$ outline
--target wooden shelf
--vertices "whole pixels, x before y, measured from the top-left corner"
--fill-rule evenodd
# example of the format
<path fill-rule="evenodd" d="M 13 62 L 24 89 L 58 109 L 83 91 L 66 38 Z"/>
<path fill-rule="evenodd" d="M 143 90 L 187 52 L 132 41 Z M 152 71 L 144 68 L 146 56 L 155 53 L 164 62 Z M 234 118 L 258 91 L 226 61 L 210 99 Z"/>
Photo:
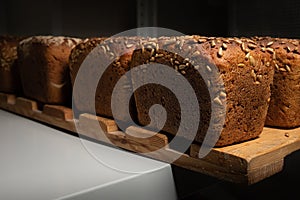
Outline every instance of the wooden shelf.
<path fill-rule="evenodd" d="M 36 102 L 28 99 L 9 94 L 0 93 L 0 108 L 29 118 L 55 126 L 66 130 L 79 133 L 79 135 L 83 135 L 99 141 L 106 142 L 108 137 L 109 141 L 118 147 L 138 153 L 152 152 L 157 149 L 161 149 L 160 153 L 153 153 L 146 155 L 165 162 L 169 162 L 175 157 L 179 157 L 173 164 L 187 169 L 195 171 L 228 181 L 238 183 L 252 184 L 260 181 L 279 172 L 283 169 L 284 161 L 284 157 L 300 148 L 300 128 L 285 130 L 265 127 L 259 138 L 245 142 L 220 148 L 213 148 L 211 152 L 204 158 L 198 159 L 199 144 L 192 144 L 188 154 L 182 154 L 170 148 L 168 138 L 166 135 L 159 133 L 154 136 L 152 132 L 134 127 L 129 127 L 125 132 L 121 132 L 113 120 L 87 114 L 80 115 L 78 119 L 73 119 L 73 113 L 71 109 L 62 106 L 50 105 L 44 105 L 43 110 L 39 110 Z M 105 132 L 106 138 L 97 133 L 94 121 L 97 121 Z M 148 137 L 144 139 L 140 137 L 141 135 Z"/>

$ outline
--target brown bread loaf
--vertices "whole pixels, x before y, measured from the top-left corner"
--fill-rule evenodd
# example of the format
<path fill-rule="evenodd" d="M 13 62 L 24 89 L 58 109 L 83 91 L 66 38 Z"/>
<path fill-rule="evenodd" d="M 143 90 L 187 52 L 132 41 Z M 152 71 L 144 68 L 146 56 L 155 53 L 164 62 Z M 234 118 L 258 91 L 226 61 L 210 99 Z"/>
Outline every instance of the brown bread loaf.
<path fill-rule="evenodd" d="M 74 94 L 73 99 L 74 104 L 80 112 L 92 112 L 87 102 L 85 92 L 89 93 L 94 86 L 90 85 L 89 78 L 99 78 L 99 81 L 96 90 L 95 98 L 95 111 L 97 115 L 112 118 L 113 116 L 111 106 L 112 93 L 116 83 L 129 69 L 129 63 L 131 59 L 132 53 L 138 39 L 133 37 L 118 37 L 116 38 L 111 38 L 107 39 L 103 38 L 90 38 L 77 45 L 72 51 L 70 57 L 70 74 L 72 83 L 74 87 L 75 81 L 83 81 L 77 84 L 79 90 L 84 92 Z M 126 53 L 117 58 L 109 64 L 104 72 L 101 77 L 95 77 L 92 71 L 86 73 L 90 74 L 82 80 L 76 80 L 77 74 L 85 58 L 91 53 L 94 59 L 92 62 L 96 64 L 102 62 L 97 53 L 102 53 L 106 56 L 111 58 L 125 50 L 126 50 Z M 129 86 L 124 88 L 123 94 L 131 93 L 130 79 L 125 82 Z M 134 108 L 134 104 L 131 101 L 130 109 L 133 113 Z M 93 70 L 97 70 L 97 68 Z"/>
<path fill-rule="evenodd" d="M 20 40 L 25 39 L 21 37 L 9 36 L 0 36 L 0 92 L 10 93 L 14 93 L 19 92 L 21 88 L 20 85 L 19 75 L 17 69 L 17 47 Z"/>
<path fill-rule="evenodd" d="M 71 84 L 69 74 L 69 68 L 68 66 L 69 56 L 72 49 L 82 39 L 56 36 L 34 36 L 21 41 L 18 47 L 19 66 L 20 74 L 24 95 L 29 98 L 36 100 L 42 103 L 55 104 L 61 104 L 63 105 L 70 104 L 71 94 Z"/>
<path fill-rule="evenodd" d="M 257 37 L 255 38 L 260 45 L 263 50 L 267 51 L 274 52 L 274 60 L 273 60 L 275 67 L 274 82 L 271 88 L 271 97 L 270 104 L 265 124 L 268 126 L 280 127 L 285 128 L 291 128 L 296 127 L 300 125 L 300 85 L 299 81 L 300 75 L 300 49 L 299 40 L 295 39 L 274 38 L 268 37 Z"/>
<path fill-rule="evenodd" d="M 197 36 L 187 36 L 185 37 L 159 38 L 156 44 L 149 48 L 135 51 L 132 58 L 131 67 L 133 69 L 137 66 L 148 63 L 160 63 L 172 67 L 180 73 L 189 81 L 195 92 L 199 103 L 201 119 L 195 141 L 202 142 L 207 132 L 210 120 L 214 118 L 213 126 L 217 127 L 223 125 L 217 120 L 222 117 L 225 113 L 218 112 L 212 113 L 210 109 L 210 101 L 218 107 L 226 106 L 226 115 L 224 127 L 218 140 L 215 146 L 223 146 L 251 139 L 257 137 L 262 131 L 267 112 L 270 95 L 270 84 L 272 83 L 274 71 L 272 63 L 267 61 L 272 59 L 272 54 L 267 51 L 263 51 L 254 41 L 249 39 L 227 38 L 209 38 Z M 164 88 L 154 84 L 149 84 L 135 91 L 135 98 L 139 123 L 143 125 L 149 124 L 150 120 L 148 112 L 151 105 L 156 104 L 163 105 L 167 113 L 167 120 L 162 130 L 175 135 L 180 124 L 180 106 L 173 93 Z M 173 53 L 164 51 L 161 47 L 167 46 L 171 49 L 183 49 L 187 51 L 193 50 L 192 45 L 199 44 L 204 51 L 199 56 L 203 62 L 197 66 L 193 66 L 193 63 L 187 64 L 188 60 Z M 203 79 L 194 68 L 203 70 L 205 76 L 210 76 L 209 74 L 212 70 L 211 65 L 215 65 L 220 73 L 220 77 L 211 77 L 206 84 Z M 219 90 L 217 83 L 219 78 L 223 79 L 225 91 Z M 212 87 L 212 101 L 209 97 L 206 87 Z M 192 139 L 187 131 L 186 132 L 185 138 Z M 145 39 L 144 43 L 149 43 L 149 39 Z M 131 77 L 136 80 L 143 77 Z M 195 52 L 190 52 L 189 55 L 195 54 Z"/>

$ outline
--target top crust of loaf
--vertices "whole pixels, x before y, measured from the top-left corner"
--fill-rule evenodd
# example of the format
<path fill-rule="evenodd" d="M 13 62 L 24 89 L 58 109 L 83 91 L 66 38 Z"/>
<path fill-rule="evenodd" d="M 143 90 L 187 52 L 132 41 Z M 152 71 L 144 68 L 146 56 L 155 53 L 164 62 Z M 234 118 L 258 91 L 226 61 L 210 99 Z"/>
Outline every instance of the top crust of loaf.
<path fill-rule="evenodd" d="M 21 47 L 26 48 L 27 45 L 31 45 L 35 43 L 40 44 L 57 46 L 64 45 L 69 47 L 72 48 L 81 41 L 82 41 L 81 39 L 68 37 L 58 36 L 32 36 L 21 41 L 19 44 Z"/>

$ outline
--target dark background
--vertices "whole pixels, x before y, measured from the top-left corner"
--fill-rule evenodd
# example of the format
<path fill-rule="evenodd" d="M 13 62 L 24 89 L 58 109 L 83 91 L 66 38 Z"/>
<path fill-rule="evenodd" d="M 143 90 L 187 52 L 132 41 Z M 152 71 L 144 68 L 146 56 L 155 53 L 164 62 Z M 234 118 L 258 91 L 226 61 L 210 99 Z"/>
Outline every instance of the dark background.
<path fill-rule="evenodd" d="M 109 0 L 102 1 L 96 0 L 67 1 L 57 0 L 0 0 L 0 34 L 19 35 L 63 35 L 81 37 L 104 36 L 110 36 L 129 29 L 144 26 L 157 26 L 176 30 L 185 34 L 197 34 L 207 36 L 245 36 L 266 35 L 276 37 L 300 38 L 300 0 L 270 1 L 255 0 L 251 1 L 233 0 L 202 0 L 194 1 L 190 0 L 154 1 L 133 0 L 129 1 Z M 291 199 L 299 199 L 298 190 L 300 174 L 300 151 L 286 157 L 284 171 L 253 186 L 244 186 L 232 184 L 203 175 L 173 167 L 174 178 L 176 182 L 179 196 L 187 200 L 196 199 Z"/>
<path fill-rule="evenodd" d="M 208 36 L 243 36 L 266 35 L 281 37 L 300 38 L 300 0 L 271 1 L 255 0 L 250 1 L 228 0 L 170 0 L 172 1 L 160 0 L 155 1 L 149 0 L 127 0 L 122 1 L 118 0 L 75 0 L 71 1 L 53 0 L 0 0 L 0 34 L 25 35 L 65 35 L 81 37 L 100 36 L 110 36 L 117 33 L 140 26 L 158 26 L 173 29 L 181 32 L 185 34 L 198 34 Z"/>

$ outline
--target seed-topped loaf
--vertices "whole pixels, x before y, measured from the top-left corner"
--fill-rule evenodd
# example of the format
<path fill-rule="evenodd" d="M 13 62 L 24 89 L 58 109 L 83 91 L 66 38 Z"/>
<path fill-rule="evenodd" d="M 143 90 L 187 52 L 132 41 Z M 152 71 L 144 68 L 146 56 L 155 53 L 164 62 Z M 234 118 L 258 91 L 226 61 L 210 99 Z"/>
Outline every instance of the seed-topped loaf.
<path fill-rule="evenodd" d="M 21 41 L 18 47 L 19 66 L 20 74 L 24 95 L 29 98 L 36 100 L 42 103 L 70 105 L 71 95 L 71 84 L 69 74 L 69 69 L 68 64 L 70 52 L 75 45 L 81 41 L 81 39 L 57 36 L 34 36 Z"/>
<path fill-rule="evenodd" d="M 268 37 L 257 37 L 255 38 L 260 45 L 263 50 L 273 52 L 274 57 L 273 61 L 275 66 L 274 82 L 271 88 L 271 98 L 268 113 L 265 124 L 269 126 L 288 128 L 296 127 L 300 125 L 300 81 L 300 49 L 299 40 L 295 39 L 274 38 Z"/>
<path fill-rule="evenodd" d="M 20 85 L 19 74 L 17 70 L 17 47 L 19 43 L 20 40 L 25 39 L 21 37 L 9 36 L 0 36 L 0 92 L 13 93 L 19 92 L 21 88 Z"/>
<path fill-rule="evenodd" d="M 274 70 L 272 64 L 269 60 L 272 60 L 272 53 L 263 50 L 251 39 L 225 38 L 210 38 L 198 36 L 183 36 L 181 37 L 159 38 L 153 47 L 143 48 L 134 52 L 131 64 L 132 69 L 140 65 L 150 63 L 158 63 L 169 66 L 185 77 L 189 82 L 197 96 L 200 109 L 200 119 L 198 131 L 195 138 L 191 138 L 187 128 L 186 139 L 193 139 L 198 142 L 202 142 L 206 134 L 213 134 L 217 128 L 223 128 L 215 146 L 223 146 L 251 139 L 257 137 L 262 131 L 268 108 L 268 103 L 270 99 L 270 84 L 272 83 Z M 139 124 L 145 125 L 149 124 L 150 120 L 148 112 L 150 107 L 155 104 L 160 104 L 166 109 L 167 115 L 167 120 L 162 130 L 175 135 L 180 125 L 180 105 L 174 94 L 166 88 L 155 84 L 149 84 L 138 89 L 134 92 L 136 104 Z M 200 64 L 196 65 L 189 57 L 196 57 Z M 182 57 L 177 55 L 178 50 L 184 52 Z M 133 80 L 143 79 L 143 76 L 136 76 Z M 174 52 L 165 51 L 166 46 L 170 50 L 174 49 Z M 222 121 L 222 117 L 225 117 L 224 127 Z M 224 85 L 223 90 L 220 84 L 223 81 Z M 149 43 L 149 38 L 142 43 Z M 217 108 L 212 112 L 212 105 Z M 203 76 L 199 75 L 199 68 Z M 224 113 L 222 107 L 226 109 Z M 182 89 L 182 93 L 186 92 Z M 213 126 L 212 130 L 209 126 Z M 215 69 L 211 66 L 216 66 Z"/>
<path fill-rule="evenodd" d="M 79 112 L 93 112 L 87 103 L 86 93 L 90 94 L 90 92 L 94 86 L 88 79 L 99 79 L 99 81 L 96 90 L 95 98 L 95 111 L 97 115 L 112 118 L 113 116 L 111 106 L 112 93 L 115 86 L 118 81 L 129 69 L 129 63 L 131 59 L 132 53 L 138 41 L 136 37 L 115 37 L 113 38 L 90 38 L 77 45 L 72 51 L 70 57 L 70 74 L 73 87 L 76 80 L 78 82 L 77 87 L 77 91 L 82 91 L 73 94 L 73 102 Z M 113 59 L 111 63 L 106 66 L 101 66 L 107 68 L 101 76 L 102 77 L 96 77 L 94 71 L 90 71 L 86 72 L 87 76 L 80 80 L 76 79 L 78 71 L 82 66 L 83 62 L 90 53 L 89 59 L 95 64 L 99 66 L 92 69 L 95 70 L 99 70 L 101 64 L 103 64 L 100 55 Z M 120 101 L 122 101 L 121 95 L 131 93 L 131 82 L 127 78 L 123 91 L 120 91 Z M 131 101 L 130 110 L 132 113 L 134 109 L 134 104 Z M 117 57 L 118 54 L 123 54 Z M 119 112 L 123 112 L 120 109 Z M 125 52 L 124 54 L 120 52 Z"/>

